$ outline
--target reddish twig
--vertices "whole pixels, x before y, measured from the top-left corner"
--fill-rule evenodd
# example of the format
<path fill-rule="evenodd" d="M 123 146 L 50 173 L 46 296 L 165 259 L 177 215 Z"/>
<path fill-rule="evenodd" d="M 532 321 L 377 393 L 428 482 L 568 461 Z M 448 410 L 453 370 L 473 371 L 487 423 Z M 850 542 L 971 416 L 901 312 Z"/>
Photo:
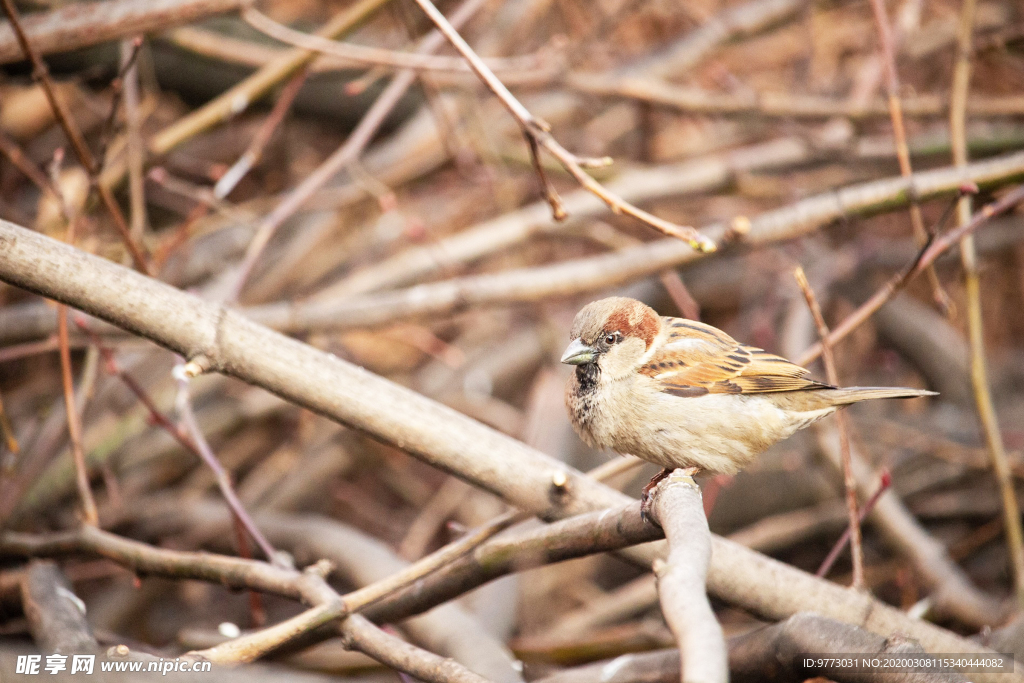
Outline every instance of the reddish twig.
<path fill-rule="evenodd" d="M 75 479 L 83 510 L 83 521 L 89 526 L 98 526 L 99 521 L 97 508 L 91 491 L 88 471 L 83 444 L 81 417 L 75 397 L 68 330 L 68 307 L 63 304 L 57 304 L 57 344 L 61 369 L 62 388 L 65 405 L 69 439 L 75 470 Z M 57 199 L 67 225 L 66 236 L 67 243 L 74 244 L 79 216 L 73 215 L 55 179 L 59 174 L 60 165 L 63 160 L 63 148 L 55 151 L 50 170 L 53 177 L 51 184 L 57 193 Z"/>
<path fill-rule="evenodd" d="M 958 244 L 963 237 L 971 234 L 991 219 L 1011 209 L 1024 200 L 1024 186 L 1019 186 L 998 200 L 976 212 L 970 222 L 931 240 L 919 254 L 917 258 L 902 271 L 896 274 L 859 307 L 830 332 L 825 342 L 833 346 L 849 334 L 887 302 L 911 280 L 922 272 L 947 250 Z M 805 351 L 796 362 L 801 365 L 806 365 L 820 356 L 822 351 L 822 343 L 818 342 Z M 962 191 L 976 191 L 976 188 L 966 187 Z"/>
<path fill-rule="evenodd" d="M 139 400 L 148 411 L 152 422 L 166 431 L 188 450 L 196 455 L 213 470 L 218 484 L 233 514 L 247 529 L 271 562 L 279 562 L 278 555 L 252 521 L 235 493 L 228 474 L 223 470 L 202 434 L 192 412 L 187 388 L 189 379 L 177 376 L 181 374 L 176 367 L 176 377 L 179 388 L 176 404 L 184 423 L 184 427 L 177 425 L 160 410 L 146 391 L 133 377 L 120 366 L 112 350 L 103 344 L 99 336 L 91 330 L 83 316 L 76 316 L 75 324 L 88 335 L 103 357 L 108 373 L 118 377 Z"/>
<path fill-rule="evenodd" d="M 104 360 L 106 370 L 110 375 L 118 377 L 139 400 L 148 411 L 150 422 L 166 431 L 185 448 L 199 456 L 198 450 L 185 431 L 178 426 L 159 409 L 148 393 L 137 381 L 133 376 L 122 368 L 112 350 L 104 344 L 99 335 L 91 329 L 83 315 L 75 315 L 74 321 L 78 328 L 89 337 L 93 345 L 97 348 Z"/>
<path fill-rule="evenodd" d="M 67 324 L 68 308 L 62 304 L 58 306 L 58 339 L 63 391 L 67 415 L 69 437 L 76 470 L 76 482 L 82 503 L 85 523 L 95 526 L 99 521 L 97 508 L 91 492 L 87 467 L 82 440 L 82 429 L 81 420 L 76 403 L 74 391 Z M 73 229 L 69 227 L 69 236 L 73 236 Z"/>
<path fill-rule="evenodd" d="M 252 553 L 244 524 L 240 520 L 237 515 L 231 514 L 231 527 L 236 539 L 239 557 L 248 560 L 253 559 Z M 257 591 L 248 590 L 250 617 L 254 629 L 265 626 L 267 617 L 261 594 Z"/>
<path fill-rule="evenodd" d="M 264 150 L 283 121 L 309 75 L 309 67 L 305 66 L 299 70 L 282 89 L 273 107 L 246 150 L 238 160 L 223 174 L 214 187 L 214 196 L 218 199 L 224 199 L 261 159 Z"/>
<path fill-rule="evenodd" d="M 281 557 L 258 528 L 236 494 L 230 475 L 222 466 L 206 440 L 192 410 L 189 388 L 190 377 L 184 365 L 180 365 L 175 368 L 173 373 L 178 385 L 176 404 L 177 411 L 191 440 L 195 445 L 195 451 L 213 472 L 219 488 L 234 516 L 247 530 L 260 547 L 270 562 L 276 565 L 283 565 Z"/>
<path fill-rule="evenodd" d="M 843 532 L 840 538 L 826 557 L 817 571 L 816 576 L 823 578 L 829 573 L 836 560 L 851 538 L 849 525 Z M 861 509 L 859 520 L 862 524 L 873 509 L 883 493 L 891 487 L 892 479 L 891 474 L 887 469 L 882 472 L 879 486 Z"/>
<path fill-rule="evenodd" d="M 848 527 L 850 534 L 853 575 L 852 587 L 859 590 L 864 588 L 864 576 L 862 542 L 857 497 L 857 484 L 853 469 L 849 439 L 849 428 L 843 411 L 839 410 L 835 414 L 839 435 L 842 467 L 848 516 Z M 822 356 L 828 381 L 835 386 L 839 386 L 838 374 L 836 370 L 832 346 L 827 340 L 829 331 L 818 302 L 802 268 L 798 266 L 794 272 L 794 277 L 806 300 L 822 343 Z"/>

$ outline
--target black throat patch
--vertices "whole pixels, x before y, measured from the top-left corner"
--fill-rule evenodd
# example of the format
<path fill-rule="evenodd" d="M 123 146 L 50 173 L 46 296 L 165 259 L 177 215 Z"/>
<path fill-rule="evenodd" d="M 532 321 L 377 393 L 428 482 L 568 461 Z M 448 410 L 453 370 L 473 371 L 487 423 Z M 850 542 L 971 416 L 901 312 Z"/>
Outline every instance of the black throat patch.
<path fill-rule="evenodd" d="M 600 374 L 600 368 L 596 362 L 591 362 L 577 366 L 575 371 L 580 393 L 591 393 L 595 391 Z"/>

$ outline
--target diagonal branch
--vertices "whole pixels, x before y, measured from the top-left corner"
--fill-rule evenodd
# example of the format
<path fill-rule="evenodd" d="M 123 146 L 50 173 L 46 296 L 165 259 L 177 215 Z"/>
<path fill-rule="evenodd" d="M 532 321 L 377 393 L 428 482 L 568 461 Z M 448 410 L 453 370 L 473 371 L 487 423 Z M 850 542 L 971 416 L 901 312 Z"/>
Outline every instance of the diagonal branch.
<path fill-rule="evenodd" d="M 904 270 L 896 274 L 869 298 L 830 332 L 823 342 L 833 345 L 849 334 L 893 297 L 911 280 L 925 270 L 941 255 L 993 218 L 1012 209 L 1018 204 L 1024 201 L 1024 184 L 1009 192 L 1001 198 L 978 211 L 970 221 L 932 240 Z M 799 365 L 805 365 L 813 361 L 821 354 L 822 341 L 808 348 L 796 361 Z"/>
<path fill-rule="evenodd" d="M 690 227 L 680 226 L 653 215 L 629 203 L 600 184 L 584 170 L 584 166 L 607 165 L 611 160 L 584 160 L 571 153 L 559 144 L 550 133 L 548 124 L 535 116 L 511 93 L 433 4 L 430 0 L 415 0 L 437 27 L 467 61 L 472 69 L 484 83 L 499 99 L 517 121 L 531 145 L 531 152 L 537 146 L 541 147 L 558 160 L 561 164 L 582 186 L 605 202 L 614 212 L 629 215 L 665 234 L 685 241 L 694 249 L 702 253 L 716 250 L 716 244 Z M 554 215 L 559 216 L 560 202 L 551 202 Z M 546 180 L 542 178 L 548 195 Z"/>

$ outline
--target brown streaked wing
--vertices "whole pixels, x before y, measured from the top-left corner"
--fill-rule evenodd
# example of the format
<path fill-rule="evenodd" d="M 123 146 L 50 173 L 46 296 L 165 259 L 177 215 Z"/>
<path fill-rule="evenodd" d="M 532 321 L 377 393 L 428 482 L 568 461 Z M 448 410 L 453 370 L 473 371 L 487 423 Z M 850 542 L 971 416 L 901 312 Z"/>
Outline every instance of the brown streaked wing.
<path fill-rule="evenodd" d="M 699 396 L 709 393 L 761 393 L 823 388 L 831 386 L 808 378 L 808 371 L 780 357 L 758 348 L 742 344 L 716 328 L 693 321 L 666 317 L 664 321 L 668 334 L 664 348 L 653 356 L 640 372 L 657 380 L 667 393 L 683 397 Z"/>

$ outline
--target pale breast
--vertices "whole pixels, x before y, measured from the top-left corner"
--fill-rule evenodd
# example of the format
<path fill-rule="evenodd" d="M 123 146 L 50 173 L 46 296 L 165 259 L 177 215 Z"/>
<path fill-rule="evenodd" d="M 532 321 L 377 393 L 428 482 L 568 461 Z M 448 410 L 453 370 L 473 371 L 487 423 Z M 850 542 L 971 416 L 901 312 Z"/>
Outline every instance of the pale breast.
<path fill-rule="evenodd" d="M 707 471 L 733 474 L 748 464 L 758 455 L 811 421 L 824 415 L 792 415 L 776 406 L 773 402 L 757 395 L 743 395 L 711 394 L 693 397 L 679 397 L 661 393 L 651 393 L 653 399 L 634 417 L 644 428 L 621 425 L 610 447 L 621 452 L 627 452 L 665 467 L 682 467 L 697 466 Z"/>
<path fill-rule="evenodd" d="M 772 400 L 777 394 L 709 394 L 687 398 L 661 392 L 655 379 L 639 375 L 611 382 L 590 382 L 586 373 L 579 373 L 570 379 L 567 404 L 575 429 L 589 445 L 631 454 L 666 468 L 697 466 L 708 472 L 734 474 L 775 443 L 830 413 L 833 409 L 809 412 L 787 410 Z"/>

